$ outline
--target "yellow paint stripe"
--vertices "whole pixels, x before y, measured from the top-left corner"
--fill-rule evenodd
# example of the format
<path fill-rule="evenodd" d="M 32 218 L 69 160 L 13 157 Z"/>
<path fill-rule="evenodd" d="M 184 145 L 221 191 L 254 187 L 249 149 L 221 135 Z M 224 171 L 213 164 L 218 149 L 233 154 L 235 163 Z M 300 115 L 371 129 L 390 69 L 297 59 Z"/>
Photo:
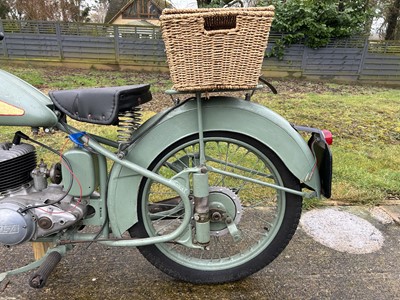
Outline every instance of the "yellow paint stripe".
<path fill-rule="evenodd" d="M 1 100 L 0 101 L 0 116 L 23 116 L 25 112 L 23 109 L 16 107 Z"/>

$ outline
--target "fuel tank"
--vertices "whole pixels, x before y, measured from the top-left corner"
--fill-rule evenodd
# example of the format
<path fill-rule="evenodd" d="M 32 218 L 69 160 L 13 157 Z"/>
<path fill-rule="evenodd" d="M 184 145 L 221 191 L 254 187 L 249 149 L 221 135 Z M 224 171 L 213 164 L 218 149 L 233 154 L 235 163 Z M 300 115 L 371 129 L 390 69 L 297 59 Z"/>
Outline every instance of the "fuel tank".
<path fill-rule="evenodd" d="M 53 104 L 50 98 L 25 81 L 7 72 L 0 70 L 0 126 L 20 126 L 43 127 L 51 127 L 57 124 L 57 117 L 51 108 Z"/>

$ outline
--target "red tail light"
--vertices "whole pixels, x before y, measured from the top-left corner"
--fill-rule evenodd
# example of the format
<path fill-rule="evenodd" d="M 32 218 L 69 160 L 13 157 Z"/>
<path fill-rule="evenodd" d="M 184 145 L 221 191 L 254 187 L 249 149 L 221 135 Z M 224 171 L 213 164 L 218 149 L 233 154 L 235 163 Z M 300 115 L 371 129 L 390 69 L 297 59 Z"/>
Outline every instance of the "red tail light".
<path fill-rule="evenodd" d="M 328 130 L 324 130 L 326 129 L 322 130 L 322 132 L 324 136 L 325 140 L 328 145 L 332 145 L 333 141 L 333 137 L 331 132 Z"/>

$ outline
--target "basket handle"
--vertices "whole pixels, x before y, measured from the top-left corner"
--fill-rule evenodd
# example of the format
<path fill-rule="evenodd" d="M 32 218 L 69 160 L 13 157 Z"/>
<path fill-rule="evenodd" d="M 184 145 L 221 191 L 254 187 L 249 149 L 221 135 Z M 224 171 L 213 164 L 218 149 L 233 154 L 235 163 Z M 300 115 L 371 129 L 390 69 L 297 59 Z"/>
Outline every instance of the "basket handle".
<path fill-rule="evenodd" d="M 204 30 L 209 33 L 227 31 L 234 29 L 236 29 L 237 25 L 237 15 L 213 15 L 211 16 L 205 16 L 203 17 L 204 21 Z"/>

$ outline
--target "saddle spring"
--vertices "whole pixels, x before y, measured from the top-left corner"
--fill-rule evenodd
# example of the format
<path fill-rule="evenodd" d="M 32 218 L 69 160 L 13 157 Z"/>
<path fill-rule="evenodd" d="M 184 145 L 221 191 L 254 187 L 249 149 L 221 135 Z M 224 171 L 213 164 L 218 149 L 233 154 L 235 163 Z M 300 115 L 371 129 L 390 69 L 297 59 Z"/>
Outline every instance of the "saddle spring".
<path fill-rule="evenodd" d="M 118 114 L 119 122 L 117 131 L 117 135 L 118 143 L 123 144 L 127 144 L 132 141 L 133 134 L 135 130 L 136 130 L 140 127 L 142 118 L 141 107 L 134 107 L 129 111 L 121 112 Z"/>

